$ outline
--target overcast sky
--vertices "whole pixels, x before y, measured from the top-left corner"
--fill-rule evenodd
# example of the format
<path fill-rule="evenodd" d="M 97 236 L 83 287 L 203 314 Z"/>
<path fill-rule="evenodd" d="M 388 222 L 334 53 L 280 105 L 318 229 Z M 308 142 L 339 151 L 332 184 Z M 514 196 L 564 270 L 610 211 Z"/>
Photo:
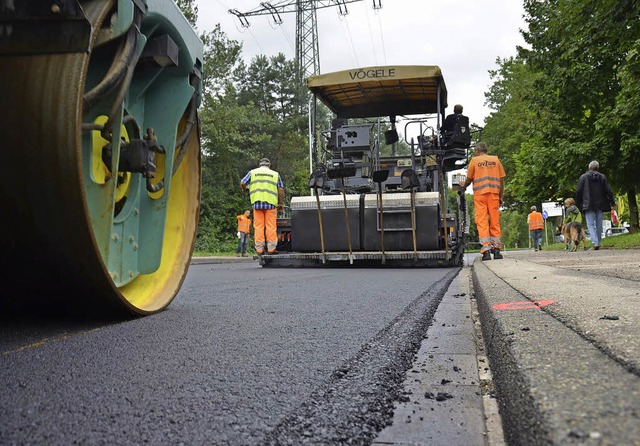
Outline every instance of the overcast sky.
<path fill-rule="evenodd" d="M 471 122 L 483 125 L 490 111 L 485 105 L 484 93 L 490 84 L 489 71 L 497 68 L 496 59 L 516 55 L 516 45 L 524 45 L 519 30 L 524 27 L 522 2 L 518 0 L 364 0 L 346 5 L 349 14 L 341 16 L 337 7 L 318 9 L 317 16 L 321 73 L 378 65 L 438 65 L 442 70 L 448 92 L 448 115 L 456 103 L 461 103 Z M 281 52 L 291 60 L 295 57 L 295 32 L 296 18 L 294 12 L 281 14 L 283 25 L 275 26 L 270 15 L 249 17 L 250 27 L 243 28 L 236 16 L 227 12 L 232 8 L 244 13 L 262 8 L 260 0 L 196 0 L 199 10 L 198 31 L 211 31 L 218 22 L 228 37 L 243 43 L 243 57 L 249 62 L 255 55 L 273 56 Z M 272 5 L 295 4 L 295 0 L 271 0 Z M 374 10 L 373 3 L 381 4 L 382 8 Z"/>

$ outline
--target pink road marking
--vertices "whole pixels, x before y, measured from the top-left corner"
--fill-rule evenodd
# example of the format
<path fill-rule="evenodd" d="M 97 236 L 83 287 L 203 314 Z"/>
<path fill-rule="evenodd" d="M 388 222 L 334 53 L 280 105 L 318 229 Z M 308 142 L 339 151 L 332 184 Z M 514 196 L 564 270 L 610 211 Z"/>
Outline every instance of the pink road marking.
<path fill-rule="evenodd" d="M 555 300 L 538 300 L 536 301 L 530 301 L 512 302 L 497 304 L 492 307 L 492 309 L 497 310 L 516 310 L 529 309 L 540 308 L 552 304 L 556 302 Z"/>

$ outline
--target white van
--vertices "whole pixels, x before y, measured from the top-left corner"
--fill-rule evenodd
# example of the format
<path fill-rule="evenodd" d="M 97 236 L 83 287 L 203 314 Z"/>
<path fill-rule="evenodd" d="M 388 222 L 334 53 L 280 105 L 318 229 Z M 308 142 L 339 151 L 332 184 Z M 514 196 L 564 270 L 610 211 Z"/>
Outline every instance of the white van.
<path fill-rule="evenodd" d="M 605 232 L 605 237 L 610 237 L 629 233 L 629 230 L 625 227 L 610 227 L 612 228 L 608 228 Z"/>

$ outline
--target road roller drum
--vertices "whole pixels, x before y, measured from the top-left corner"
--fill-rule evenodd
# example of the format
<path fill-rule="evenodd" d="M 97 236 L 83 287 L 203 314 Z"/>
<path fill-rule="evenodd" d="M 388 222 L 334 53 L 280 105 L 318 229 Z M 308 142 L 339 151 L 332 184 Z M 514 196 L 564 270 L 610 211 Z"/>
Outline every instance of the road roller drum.
<path fill-rule="evenodd" d="M 164 310 L 178 293 L 190 263 L 198 222 L 200 191 L 200 140 L 198 114 L 202 90 L 202 42 L 172 0 L 95 0 L 53 1 L 29 0 L 18 2 L 0 2 L 0 134 L 4 158 L 0 187 L 2 210 L 0 222 L 1 275 L 5 289 L 0 298 L 0 311 L 54 312 L 145 315 Z"/>

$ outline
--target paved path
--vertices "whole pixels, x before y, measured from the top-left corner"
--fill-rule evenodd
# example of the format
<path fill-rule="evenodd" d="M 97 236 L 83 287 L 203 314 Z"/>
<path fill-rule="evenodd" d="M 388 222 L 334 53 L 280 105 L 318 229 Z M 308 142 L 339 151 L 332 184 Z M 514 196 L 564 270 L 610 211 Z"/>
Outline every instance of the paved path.
<path fill-rule="evenodd" d="M 529 445 L 547 444 L 640 445 L 640 250 L 601 250 L 569 253 L 563 251 L 535 252 L 527 251 L 506 253 L 504 260 L 483 262 L 477 258 L 473 265 L 473 282 L 505 430 L 508 444 Z"/>

